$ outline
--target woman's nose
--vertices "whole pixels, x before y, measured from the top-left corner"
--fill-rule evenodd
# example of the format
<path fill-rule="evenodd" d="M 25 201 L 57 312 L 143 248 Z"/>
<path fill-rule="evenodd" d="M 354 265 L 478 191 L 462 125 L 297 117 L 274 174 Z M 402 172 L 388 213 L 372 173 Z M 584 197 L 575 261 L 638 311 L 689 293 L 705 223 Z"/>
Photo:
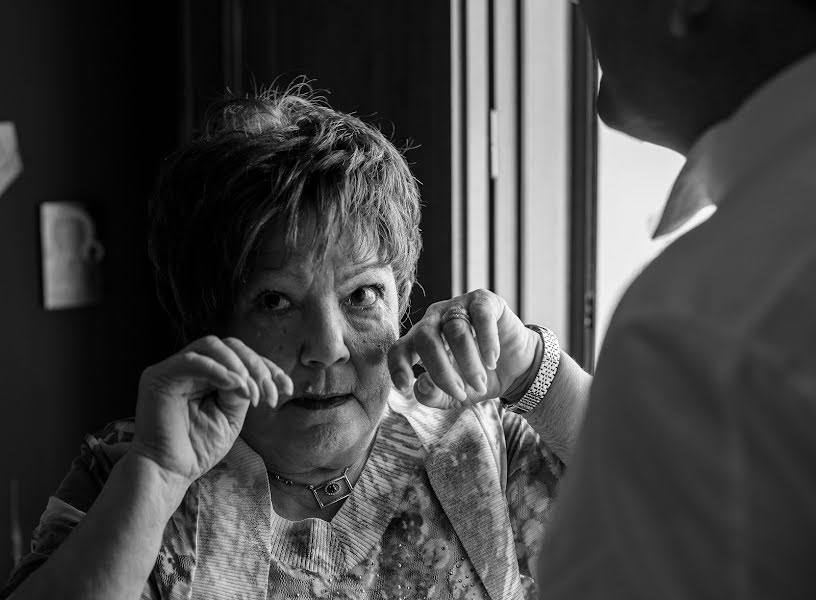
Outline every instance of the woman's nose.
<path fill-rule="evenodd" d="M 342 315 L 337 311 L 324 309 L 308 315 L 305 323 L 301 354 L 301 362 L 305 365 L 311 367 L 326 367 L 339 363 L 346 362 L 350 356 L 344 335 L 345 323 Z"/>

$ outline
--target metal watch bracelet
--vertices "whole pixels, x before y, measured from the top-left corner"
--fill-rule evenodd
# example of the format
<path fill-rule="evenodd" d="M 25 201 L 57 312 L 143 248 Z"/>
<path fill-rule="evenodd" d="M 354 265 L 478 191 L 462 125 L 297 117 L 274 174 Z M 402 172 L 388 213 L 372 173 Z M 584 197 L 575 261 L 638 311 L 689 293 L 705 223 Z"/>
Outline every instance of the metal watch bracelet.
<path fill-rule="evenodd" d="M 556 374 L 560 361 L 560 348 L 557 337 L 548 329 L 535 325 L 525 325 L 530 329 L 537 332 L 541 336 L 544 347 L 543 357 L 534 381 L 522 397 L 513 404 L 505 405 L 505 409 L 518 413 L 525 413 L 534 409 L 546 394 Z"/>

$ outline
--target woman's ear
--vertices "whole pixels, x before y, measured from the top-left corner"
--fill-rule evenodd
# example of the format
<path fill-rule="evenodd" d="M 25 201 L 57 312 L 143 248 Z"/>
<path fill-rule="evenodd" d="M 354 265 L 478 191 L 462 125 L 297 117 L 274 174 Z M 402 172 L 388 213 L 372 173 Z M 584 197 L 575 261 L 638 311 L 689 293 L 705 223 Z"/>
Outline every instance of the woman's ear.
<path fill-rule="evenodd" d="M 668 25 L 669 31 L 672 36 L 678 39 L 684 39 L 697 21 L 712 9 L 716 0 L 673 0 Z"/>

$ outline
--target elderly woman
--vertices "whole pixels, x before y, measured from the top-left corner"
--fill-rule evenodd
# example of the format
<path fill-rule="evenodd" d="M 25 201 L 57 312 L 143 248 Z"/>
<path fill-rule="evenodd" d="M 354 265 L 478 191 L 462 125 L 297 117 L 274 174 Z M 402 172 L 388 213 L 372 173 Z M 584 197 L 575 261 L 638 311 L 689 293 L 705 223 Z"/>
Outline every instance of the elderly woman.
<path fill-rule="evenodd" d="M 529 565 L 547 527 L 547 515 L 581 411 L 582 374 L 546 330 L 526 329 L 499 297 L 482 290 L 433 306 L 408 335 L 395 344 L 413 284 L 420 246 L 418 189 L 403 157 L 377 129 L 302 95 L 269 93 L 257 98 L 226 100 L 215 107 L 200 137 L 176 153 L 166 164 L 152 211 L 151 250 L 161 297 L 187 344 L 180 352 L 145 370 L 140 382 L 135 420 L 116 422 L 86 440 L 68 475 L 47 505 L 28 556 L 17 566 L 5 591 L 15 598 L 441 598 L 518 598 L 535 594 Z M 421 359 L 428 373 L 413 382 L 411 367 Z"/>

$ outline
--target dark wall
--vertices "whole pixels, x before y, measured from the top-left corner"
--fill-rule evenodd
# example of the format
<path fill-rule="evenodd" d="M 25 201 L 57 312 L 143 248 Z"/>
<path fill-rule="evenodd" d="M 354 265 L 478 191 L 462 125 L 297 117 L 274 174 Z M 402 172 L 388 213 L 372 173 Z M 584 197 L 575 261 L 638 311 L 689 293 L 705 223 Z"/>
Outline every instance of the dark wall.
<path fill-rule="evenodd" d="M 0 299 L 0 380 L 2 384 L 0 439 L 0 579 L 11 565 L 9 534 L 9 480 L 21 481 L 21 526 L 26 550 L 31 530 L 78 448 L 82 433 L 132 413 L 140 370 L 169 352 L 168 329 L 156 303 L 145 248 L 145 202 L 153 184 L 159 159 L 175 144 L 178 117 L 177 70 L 177 10 L 174 3 L 155 0 L 128 2 L 41 0 L 34 2 L 4 2 L 0 11 L 0 119 L 15 122 L 25 168 L 22 175 L 0 198 Z M 45 201 L 77 201 L 89 204 L 107 253 L 104 263 L 104 300 L 99 306 L 53 311 L 42 309 L 39 224 L 39 204 Z"/>

